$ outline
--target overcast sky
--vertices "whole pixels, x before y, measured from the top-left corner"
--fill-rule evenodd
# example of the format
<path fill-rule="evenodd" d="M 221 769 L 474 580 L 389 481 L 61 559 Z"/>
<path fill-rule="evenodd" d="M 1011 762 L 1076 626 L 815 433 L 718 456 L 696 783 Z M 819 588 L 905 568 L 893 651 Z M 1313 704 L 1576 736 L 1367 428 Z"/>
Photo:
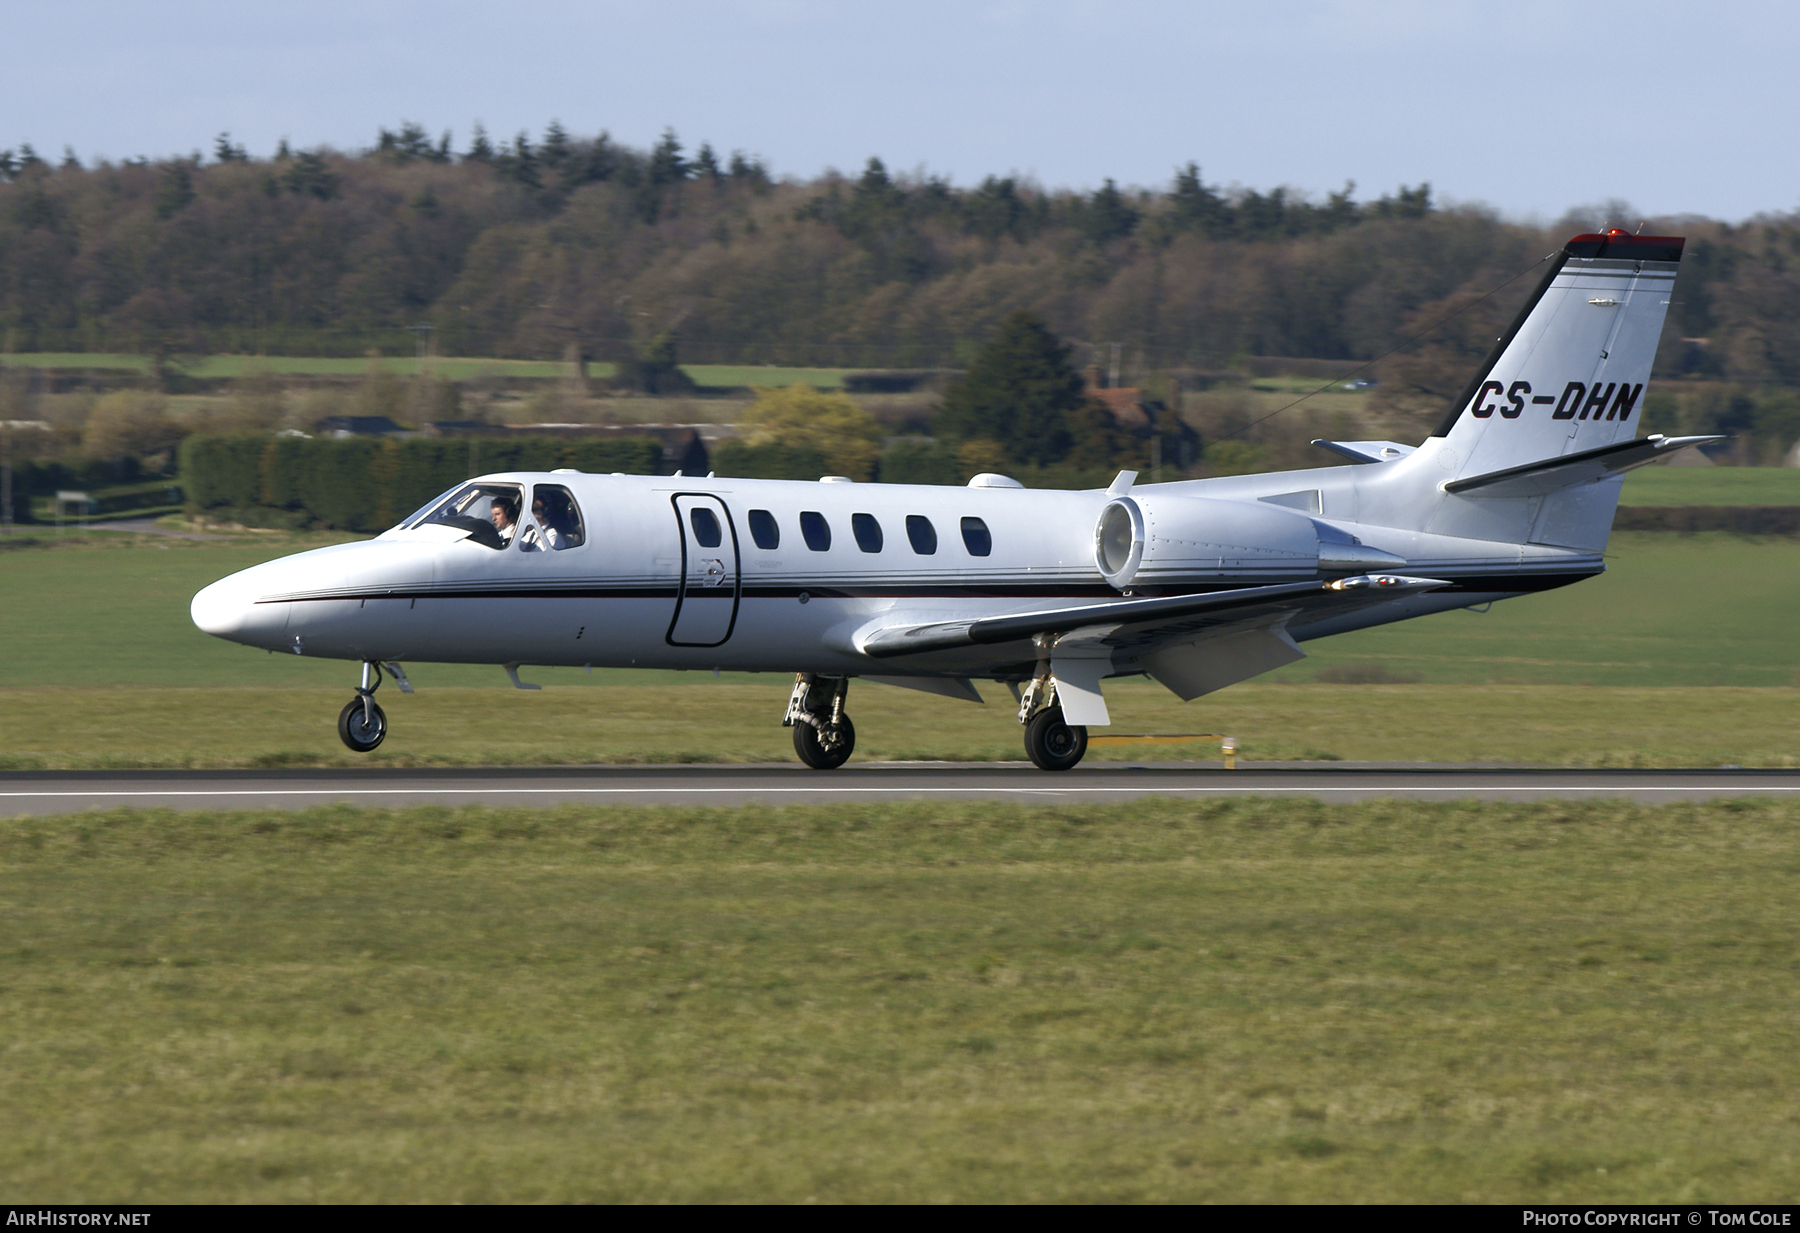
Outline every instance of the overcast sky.
<path fill-rule="evenodd" d="M 830 166 L 854 172 L 874 153 L 895 170 L 928 171 L 967 186 L 988 174 L 1022 173 L 1049 187 L 1166 186 L 1178 164 L 1196 160 L 1209 183 L 1292 187 L 1320 196 L 1354 179 L 1360 200 L 1428 180 L 1441 200 L 1489 203 L 1511 218 L 1553 220 L 1572 207 L 1623 199 L 1642 216 L 1693 213 L 1731 220 L 1800 208 L 1793 123 L 1800 96 L 1800 6 L 1790 2 L 1637 0 L 1630 4 L 1449 0 L 916 0 L 885 4 L 828 0 L 513 0 L 509 3 L 318 0 L 277 5 L 246 0 L 67 0 L 11 9 L 8 68 L 0 78 L 0 148 L 28 140 L 46 157 L 71 145 L 83 160 L 207 151 L 221 129 L 263 156 L 284 136 L 297 146 L 368 147 L 380 127 L 415 119 L 463 149 L 476 120 L 501 137 L 558 119 L 571 131 L 646 146 L 671 126 L 691 149 L 701 141 L 762 156 L 776 175 L 809 177 Z"/>

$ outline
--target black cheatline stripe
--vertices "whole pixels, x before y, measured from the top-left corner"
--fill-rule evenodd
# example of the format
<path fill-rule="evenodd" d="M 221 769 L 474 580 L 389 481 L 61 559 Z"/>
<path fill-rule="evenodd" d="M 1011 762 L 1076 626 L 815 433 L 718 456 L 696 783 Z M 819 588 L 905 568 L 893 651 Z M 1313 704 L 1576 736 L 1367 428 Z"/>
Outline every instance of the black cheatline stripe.
<path fill-rule="evenodd" d="M 832 587 L 818 586 L 746 587 L 739 593 L 742 599 L 791 599 L 803 593 L 822 599 L 930 599 L 953 600 L 1004 599 L 1037 600 L 1117 598 L 1119 593 L 1107 585 L 1073 586 L 1050 583 L 1035 587 L 952 586 L 924 587 Z M 331 592 L 263 597 L 256 603 L 323 602 L 377 599 L 675 599 L 675 588 L 625 588 L 596 586 L 547 589 L 503 588 L 467 588 L 448 591 L 385 590 L 377 593 Z M 1536 591 L 1556 588 L 1603 572 L 1601 568 L 1574 570 L 1547 565 L 1542 572 L 1497 574 L 1471 573 L 1421 566 L 1407 566 L 1408 572 L 1445 579 L 1451 584 L 1435 593 L 1464 592 Z M 1169 596 L 1209 594 L 1270 585 L 1265 579 L 1197 583 L 1154 588 Z M 731 593 L 721 588 L 717 598 L 728 598 Z"/>
<path fill-rule="evenodd" d="M 265 596 L 254 602 L 261 604 L 293 602 L 323 602 L 356 600 L 481 599 L 503 598 L 508 599 L 559 598 L 675 599 L 676 587 L 640 588 L 566 586 L 551 588 L 461 588 L 440 590 L 395 588 L 370 591 L 316 592 Z"/>

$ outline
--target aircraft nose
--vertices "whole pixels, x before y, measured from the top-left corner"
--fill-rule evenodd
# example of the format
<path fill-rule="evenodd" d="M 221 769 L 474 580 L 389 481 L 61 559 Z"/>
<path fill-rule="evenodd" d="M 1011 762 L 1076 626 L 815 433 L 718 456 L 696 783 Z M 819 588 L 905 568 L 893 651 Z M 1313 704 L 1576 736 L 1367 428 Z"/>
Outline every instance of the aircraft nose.
<path fill-rule="evenodd" d="M 227 578 L 209 585 L 196 594 L 191 601 L 190 614 L 193 623 L 202 631 L 215 636 L 229 638 L 244 628 L 250 615 L 250 598 L 233 578 Z"/>

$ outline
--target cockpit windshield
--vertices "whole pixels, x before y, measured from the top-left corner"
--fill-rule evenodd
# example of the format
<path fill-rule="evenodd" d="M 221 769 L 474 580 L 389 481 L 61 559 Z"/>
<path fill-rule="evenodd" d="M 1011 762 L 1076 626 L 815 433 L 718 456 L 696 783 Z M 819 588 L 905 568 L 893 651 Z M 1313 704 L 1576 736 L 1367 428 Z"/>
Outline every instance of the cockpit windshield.
<path fill-rule="evenodd" d="M 468 484 L 429 506 L 406 524 L 408 529 L 430 524 L 440 524 L 468 531 L 470 540 L 492 549 L 506 549 L 518 532 L 523 489 L 517 484 L 482 482 Z"/>

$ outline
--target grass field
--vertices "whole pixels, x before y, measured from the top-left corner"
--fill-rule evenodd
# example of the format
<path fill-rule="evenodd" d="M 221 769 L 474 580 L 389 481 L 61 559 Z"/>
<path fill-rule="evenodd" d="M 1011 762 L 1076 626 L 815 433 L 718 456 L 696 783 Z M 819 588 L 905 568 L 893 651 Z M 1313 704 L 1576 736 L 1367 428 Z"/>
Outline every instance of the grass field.
<path fill-rule="evenodd" d="M 1309 658 L 1264 679 L 1310 682 L 1323 670 L 1373 667 L 1433 684 L 1791 685 L 1800 666 L 1800 642 L 1793 637 L 1795 613 L 1800 612 L 1800 541 L 1752 540 L 1724 535 L 1621 534 L 1614 537 L 1607 574 L 1566 588 L 1501 603 L 1485 614 L 1455 612 L 1307 644 Z M 97 533 L 65 537 L 66 549 L 0 551 L 0 642 L 9 652 L 0 662 L 0 685 L 297 685 L 342 683 L 351 675 L 346 665 L 274 656 L 218 641 L 191 626 L 188 602 L 207 583 L 240 569 L 327 539 L 250 534 L 208 543 Z M 498 669 L 420 666 L 416 678 L 426 684 L 505 683 Z M 544 679 L 583 680 L 578 669 Z"/>
<path fill-rule="evenodd" d="M 1800 543 L 1713 536 L 1616 536 L 1617 560 L 1607 575 L 1560 591 L 1309 644 L 1309 660 L 1186 706 L 1147 681 L 1108 683 L 1115 732 L 1231 733 L 1247 759 L 1444 760 L 1606 765 L 1791 765 L 1800 751 L 1800 648 L 1791 636 L 1800 602 Z M 187 619 L 188 599 L 207 581 L 327 537 L 243 536 L 208 544 L 95 534 L 55 549 L 0 552 L 0 703 L 10 717 L 0 767 L 321 765 L 359 762 L 336 743 L 334 720 L 355 679 L 351 664 L 253 652 L 203 635 Z M 755 761 L 792 759 L 788 733 L 776 724 L 789 682 L 775 675 L 534 669 L 523 674 L 547 689 L 516 693 L 499 668 L 420 664 L 409 670 L 420 692 L 383 691 L 393 733 L 373 759 L 410 764 L 583 761 Z M 864 683 L 853 694 L 860 758 L 1018 759 L 1022 747 L 1006 690 L 985 684 L 986 707 Z M 1093 758 L 1216 758 L 1213 743 L 1094 749 Z"/>
<path fill-rule="evenodd" d="M 1800 469 L 1769 467 L 1686 467 L 1654 466 L 1627 473 L 1620 502 L 1625 505 L 1660 506 L 1683 505 L 1734 506 L 1800 506 Z"/>
<path fill-rule="evenodd" d="M 186 371 L 201 379 L 233 378 L 255 373 L 269 373 L 279 376 L 362 376 L 370 370 L 368 358 L 205 356 Z M 681 366 L 701 386 L 728 387 L 786 385 L 803 382 L 824 388 L 838 388 L 849 369 L 697 364 Z M 529 361 L 471 357 L 434 357 L 426 361 L 429 372 L 444 378 L 464 381 L 486 376 L 557 379 L 566 373 L 565 365 L 551 361 Z M 122 353 L 36 353 L 4 356 L 3 365 L 81 370 L 104 370 L 145 373 L 151 369 L 149 357 Z M 419 360 L 409 355 L 382 358 L 382 369 L 404 376 L 419 372 Z M 613 364 L 591 361 L 588 375 L 597 380 L 613 376 Z"/>
<path fill-rule="evenodd" d="M 1615 802 L 1537 806 L 1148 801 L 1124 808 L 1025 809 L 991 804 L 776 810 L 314 811 L 298 814 L 113 813 L 12 821 L 0 829 L 1 1011 L 9 1063 L 0 1070 L 0 1183 L 17 1202 L 1110 1201 L 1793 1203 L 1800 1200 L 1799 1054 L 1792 1048 L 1800 924 L 1791 908 L 1800 866 L 1800 810 L 1764 801 L 1648 809 Z"/>

